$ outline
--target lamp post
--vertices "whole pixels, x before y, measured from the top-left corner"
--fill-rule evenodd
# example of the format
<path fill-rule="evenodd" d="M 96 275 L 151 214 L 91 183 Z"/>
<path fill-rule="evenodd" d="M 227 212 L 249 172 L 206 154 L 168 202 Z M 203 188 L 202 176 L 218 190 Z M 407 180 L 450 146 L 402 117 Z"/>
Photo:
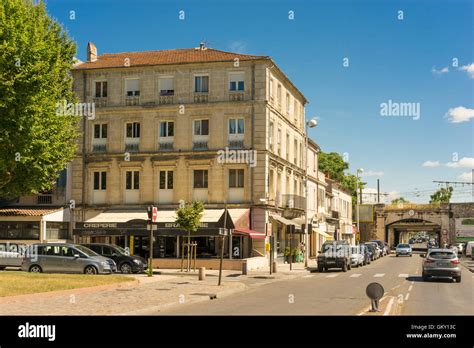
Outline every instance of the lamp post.
<path fill-rule="evenodd" d="M 357 224 L 357 231 L 359 234 L 360 237 L 360 231 L 359 210 L 359 206 L 358 193 L 360 183 L 359 174 L 364 172 L 363 168 L 359 168 L 358 170 L 357 168 L 356 178 L 357 176 L 356 191 L 356 206 Z"/>
<path fill-rule="evenodd" d="M 308 128 L 312 128 L 316 127 L 318 123 L 316 119 L 312 119 L 306 122 L 305 137 L 305 195 L 305 233 L 304 237 L 305 241 L 304 249 L 305 267 L 308 267 L 308 245 L 309 237 L 308 239 L 309 234 L 308 215 L 308 154 L 309 148 L 308 139 L 309 137 L 308 132 Z"/>
<path fill-rule="evenodd" d="M 269 253 L 269 271 L 270 275 L 272 274 L 273 262 L 273 255 L 274 251 L 273 248 L 274 240 L 273 233 L 269 238 L 269 246 L 270 244 Z M 269 220 L 268 206 L 266 210 L 265 208 L 265 237 L 268 237 L 268 218 Z M 267 205 L 271 201 L 275 201 L 267 198 L 259 198 L 260 202 Z"/>

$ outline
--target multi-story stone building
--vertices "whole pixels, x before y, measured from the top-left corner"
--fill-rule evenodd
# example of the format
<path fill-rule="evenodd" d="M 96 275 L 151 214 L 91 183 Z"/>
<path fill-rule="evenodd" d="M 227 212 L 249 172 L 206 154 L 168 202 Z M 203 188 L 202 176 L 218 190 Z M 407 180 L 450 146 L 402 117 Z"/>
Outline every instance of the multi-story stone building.
<path fill-rule="evenodd" d="M 202 226 L 195 239 L 198 243 L 198 252 L 211 257 L 219 253 L 219 244 L 214 241 L 224 224 L 234 232 L 225 248 L 226 256 L 237 258 L 265 255 L 265 234 L 280 234 L 291 220 L 304 212 L 304 179 L 303 160 L 305 139 L 304 116 L 305 97 L 269 57 L 231 53 L 208 48 L 202 44 L 196 48 L 146 52 L 133 52 L 98 55 L 96 47 L 89 42 L 86 62 L 77 64 L 73 70 L 74 91 L 80 102 L 95 103 L 95 116 L 83 118 L 79 152 L 72 164 L 72 197 L 75 202 L 74 216 L 76 240 L 103 241 L 117 243 L 145 256 L 148 234 L 143 223 L 146 218 L 145 207 L 153 203 L 159 208 L 157 239 L 155 244 L 157 260 L 179 258 L 182 232 L 174 223 L 174 211 L 181 201 L 204 201 L 206 209 L 202 221 Z M 224 208 L 230 213 L 225 216 Z"/>

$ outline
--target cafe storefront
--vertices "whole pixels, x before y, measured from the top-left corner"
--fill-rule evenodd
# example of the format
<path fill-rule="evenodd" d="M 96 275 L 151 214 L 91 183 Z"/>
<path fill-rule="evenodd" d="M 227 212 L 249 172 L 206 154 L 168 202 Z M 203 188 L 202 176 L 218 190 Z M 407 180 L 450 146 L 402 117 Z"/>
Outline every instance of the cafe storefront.
<path fill-rule="evenodd" d="M 249 213 L 248 209 L 206 209 L 203 214 L 199 229 L 190 235 L 190 241 L 197 244 L 197 259 L 218 259 L 221 253 L 220 245 L 222 236 L 226 235 L 224 246 L 224 257 L 228 259 L 240 259 L 252 256 L 252 240 L 266 238 L 263 234 L 248 229 Z M 76 222 L 73 232 L 76 243 L 100 243 L 115 244 L 127 249 L 132 254 L 139 255 L 145 258 L 149 257 L 149 244 L 150 232 L 147 228 L 147 213 L 143 211 L 108 210 L 100 213 L 88 219 L 84 222 Z M 176 218 L 174 209 L 158 211 L 156 222 L 156 230 L 152 232 L 154 237 L 153 250 L 154 259 L 179 259 L 183 242 L 188 243 L 188 232 L 184 230 L 175 222 Z"/>

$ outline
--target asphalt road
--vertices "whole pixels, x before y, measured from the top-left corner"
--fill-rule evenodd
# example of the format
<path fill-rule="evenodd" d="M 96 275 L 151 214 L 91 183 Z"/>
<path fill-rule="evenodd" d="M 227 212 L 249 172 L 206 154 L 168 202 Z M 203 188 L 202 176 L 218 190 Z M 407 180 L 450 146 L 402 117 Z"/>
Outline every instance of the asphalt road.
<path fill-rule="evenodd" d="M 411 257 L 396 257 L 391 254 L 363 267 L 353 269 L 345 273 L 338 270 L 321 273 L 312 273 L 296 279 L 280 281 L 254 287 L 242 292 L 219 299 L 193 304 L 183 304 L 155 314 L 168 315 L 401 315 L 473 315 L 474 274 L 463 268 L 461 283 L 443 279 L 438 279 L 425 282 L 421 281 L 421 258 L 416 254 Z M 370 303 L 365 293 L 366 286 L 372 282 L 378 282 L 385 288 L 384 298 L 380 301 L 380 313 L 369 313 Z"/>

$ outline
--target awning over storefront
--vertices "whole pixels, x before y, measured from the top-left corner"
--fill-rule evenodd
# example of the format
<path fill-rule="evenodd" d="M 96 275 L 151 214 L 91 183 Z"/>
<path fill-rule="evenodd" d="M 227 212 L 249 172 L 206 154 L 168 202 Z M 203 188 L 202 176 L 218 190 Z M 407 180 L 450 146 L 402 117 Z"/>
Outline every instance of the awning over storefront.
<path fill-rule="evenodd" d="M 329 234 L 327 233 L 320 230 L 321 229 L 313 228 L 313 232 L 317 233 L 329 239 L 330 238 L 334 238 Z"/>
<path fill-rule="evenodd" d="M 76 222 L 76 227 L 73 232 L 76 235 L 84 236 L 125 235 L 148 236 L 149 232 L 147 229 L 147 215 L 146 211 L 129 210 L 109 210 L 98 214 L 84 222 Z M 206 209 L 203 213 L 198 231 L 192 234 L 194 236 L 215 236 L 225 234 L 225 229 L 229 230 L 237 227 L 248 228 L 248 209 L 227 209 L 227 217 L 224 209 Z M 176 212 L 173 210 L 158 210 L 156 220 L 153 224 L 157 226 L 157 230 L 153 233 L 157 236 L 183 236 L 188 234 L 176 222 Z"/>
<path fill-rule="evenodd" d="M 247 229 L 238 228 L 234 230 L 233 235 L 246 235 L 253 239 L 265 239 L 266 235 L 262 232 L 260 232 L 248 229 Z"/>
<path fill-rule="evenodd" d="M 296 230 L 301 228 L 301 225 L 295 221 L 294 220 L 290 220 L 278 215 L 272 214 L 270 214 L 270 218 L 279 222 L 285 225 L 295 225 Z"/>

